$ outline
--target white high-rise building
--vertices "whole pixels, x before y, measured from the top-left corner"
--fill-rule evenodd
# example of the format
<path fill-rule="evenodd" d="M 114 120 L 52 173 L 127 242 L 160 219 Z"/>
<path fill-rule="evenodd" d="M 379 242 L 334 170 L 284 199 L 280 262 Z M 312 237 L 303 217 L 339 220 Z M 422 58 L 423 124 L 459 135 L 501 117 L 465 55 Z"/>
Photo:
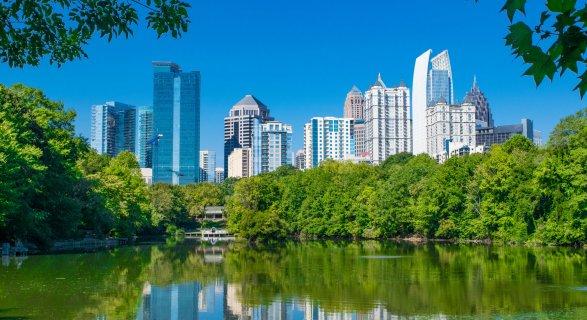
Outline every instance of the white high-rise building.
<path fill-rule="evenodd" d="M 224 172 L 224 168 L 222 167 L 216 167 L 214 171 L 214 176 L 215 174 L 214 181 L 216 183 L 221 183 L 223 182 L 225 177 Z"/>
<path fill-rule="evenodd" d="M 394 88 L 387 88 L 379 74 L 377 80 L 365 94 L 365 118 L 366 140 L 366 149 L 369 154 L 370 160 L 375 164 L 381 163 L 391 155 L 403 152 L 412 152 L 411 138 L 410 93 L 408 88 L 402 84 Z"/>
<path fill-rule="evenodd" d="M 432 50 L 427 50 L 416 59 L 414 68 L 412 88 L 413 128 L 412 134 L 413 142 L 413 154 L 427 153 L 427 147 L 426 110 L 428 106 L 432 106 L 442 98 L 450 104 L 454 104 L 454 93 L 452 71 L 449 55 L 447 50 L 442 51 L 441 53 L 431 59 Z"/>
<path fill-rule="evenodd" d="M 355 158 L 355 145 L 353 131 L 354 119 L 350 118 L 324 117 L 313 117 L 310 122 L 305 124 L 304 131 L 304 145 L 306 168 L 310 168 L 318 166 L 321 162 L 327 159 L 342 160 Z"/>
<path fill-rule="evenodd" d="M 260 172 L 262 173 L 274 171 L 279 167 L 285 165 L 292 165 L 292 126 L 278 121 L 269 121 L 260 125 L 260 146 L 253 146 L 254 149 L 260 148 L 260 155 L 261 159 L 260 164 Z"/>
<path fill-rule="evenodd" d="M 294 166 L 298 169 L 301 170 L 305 169 L 306 162 L 305 161 L 305 153 L 304 149 L 301 149 L 297 151 L 295 155 L 295 162 Z"/>
<path fill-rule="evenodd" d="M 433 106 L 426 109 L 427 115 L 427 153 L 438 161 L 442 161 L 451 156 L 451 149 L 457 146 L 460 148 L 465 146 L 471 149 L 476 148 L 476 128 L 475 105 L 471 103 L 464 103 L 461 105 L 451 105 L 442 99 Z"/>
<path fill-rule="evenodd" d="M 228 157 L 228 172 L 226 176 L 236 178 L 249 177 L 253 175 L 253 157 L 251 148 L 235 148 Z"/>
<path fill-rule="evenodd" d="M 208 150 L 201 150 L 199 154 L 200 159 L 199 164 L 200 162 L 200 177 L 199 182 L 214 182 L 215 176 L 215 172 L 214 172 L 216 165 L 216 152 Z"/>

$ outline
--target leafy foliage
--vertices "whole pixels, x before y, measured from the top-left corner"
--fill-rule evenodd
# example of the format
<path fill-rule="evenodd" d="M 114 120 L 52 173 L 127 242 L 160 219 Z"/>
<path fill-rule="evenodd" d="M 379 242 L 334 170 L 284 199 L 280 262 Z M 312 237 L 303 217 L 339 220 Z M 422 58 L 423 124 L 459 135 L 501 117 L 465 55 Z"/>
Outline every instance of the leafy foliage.
<path fill-rule="evenodd" d="M 514 21 L 517 11 L 525 15 L 525 8 L 527 0 L 507 0 L 502 9 L 507 15 L 511 23 L 508 34 L 505 39 L 507 45 L 511 47 L 515 56 L 522 58 L 524 62 L 531 66 L 523 74 L 532 76 L 538 86 L 547 77 L 552 80 L 557 71 L 562 75 L 568 70 L 578 75 L 579 81 L 575 89 L 579 91 L 581 98 L 587 91 L 587 71 L 585 67 L 587 60 L 586 54 L 587 46 L 587 4 L 583 3 L 582 5 L 575 0 L 546 0 L 546 9 L 541 12 L 539 21 L 533 28 L 524 21 Z"/>
<path fill-rule="evenodd" d="M 133 29 L 140 21 L 142 15 L 149 28 L 153 29 L 159 37 L 168 33 L 175 38 L 180 37 L 182 33 L 187 31 L 190 20 L 188 14 L 189 3 L 179 0 L 81 0 L 77 1 L 67 0 L 12 0 L 0 2 L 0 59 L 12 67 L 22 67 L 26 65 L 38 65 L 43 57 L 48 57 L 50 63 L 59 65 L 87 55 L 83 48 L 94 37 L 104 38 L 110 41 L 114 38 L 122 36 L 129 38 L 133 33 Z"/>

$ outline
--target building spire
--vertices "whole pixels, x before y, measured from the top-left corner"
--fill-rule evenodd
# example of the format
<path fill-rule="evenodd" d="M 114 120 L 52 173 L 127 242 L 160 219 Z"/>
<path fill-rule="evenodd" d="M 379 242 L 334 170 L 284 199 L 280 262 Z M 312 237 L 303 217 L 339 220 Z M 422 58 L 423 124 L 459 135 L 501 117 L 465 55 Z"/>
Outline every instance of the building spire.
<path fill-rule="evenodd" d="M 382 73 L 378 73 L 377 81 L 372 85 L 375 86 L 379 86 L 383 88 L 387 88 L 386 87 L 382 79 L 381 74 Z"/>
<path fill-rule="evenodd" d="M 474 75 L 472 88 L 474 89 L 477 88 L 477 84 L 476 75 Z"/>

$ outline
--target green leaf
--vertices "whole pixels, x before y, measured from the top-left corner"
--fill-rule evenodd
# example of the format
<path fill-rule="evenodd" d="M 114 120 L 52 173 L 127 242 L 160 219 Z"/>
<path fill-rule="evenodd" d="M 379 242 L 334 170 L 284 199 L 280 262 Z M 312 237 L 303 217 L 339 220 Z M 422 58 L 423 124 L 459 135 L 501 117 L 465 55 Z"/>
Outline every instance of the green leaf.
<path fill-rule="evenodd" d="M 506 37 L 506 45 L 509 45 L 514 51 L 517 56 L 522 56 L 532 45 L 532 37 L 533 33 L 529 26 L 522 22 L 518 22 L 509 26 L 510 33 Z"/>
<path fill-rule="evenodd" d="M 502 7 L 501 11 L 506 11 L 508 17 L 511 22 L 516 12 L 516 11 L 520 11 L 521 13 L 525 14 L 525 8 L 526 0 L 507 0 L 503 7 Z"/>
<path fill-rule="evenodd" d="M 533 76 L 535 81 L 536 85 L 540 85 L 543 80 L 545 76 L 552 80 L 555 73 L 557 69 L 554 61 L 551 56 L 543 52 L 540 48 L 536 46 L 532 46 L 526 53 L 523 58 L 525 62 L 532 65 L 525 71 L 524 75 L 528 75 Z"/>
<path fill-rule="evenodd" d="M 576 0 L 547 0 L 547 4 L 546 4 L 549 10 L 560 13 L 566 12 L 570 11 L 574 9 L 576 4 Z"/>
<path fill-rule="evenodd" d="M 578 85 L 573 89 L 576 90 L 578 89 L 581 97 L 583 97 L 587 91 L 587 71 L 585 71 L 578 77 L 580 80 L 580 81 Z"/>

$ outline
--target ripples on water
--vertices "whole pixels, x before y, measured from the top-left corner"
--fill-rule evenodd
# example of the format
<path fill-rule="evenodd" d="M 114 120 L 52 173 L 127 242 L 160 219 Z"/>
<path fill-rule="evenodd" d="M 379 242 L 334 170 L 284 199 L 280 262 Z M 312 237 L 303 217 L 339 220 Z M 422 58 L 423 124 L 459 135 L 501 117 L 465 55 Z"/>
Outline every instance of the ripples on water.
<path fill-rule="evenodd" d="M 587 280 L 586 255 L 584 250 L 565 248 L 554 249 L 498 248 L 481 246 L 433 245 L 419 245 L 370 241 L 357 243 L 313 242 L 307 243 L 287 243 L 279 247 L 253 248 L 238 244 L 207 246 L 193 244 L 142 246 L 122 248 L 108 252 L 37 256 L 25 258 L 3 258 L 0 270 L 0 319 L 135 319 L 139 320 L 222 319 L 456 319 L 587 319 Z"/>

